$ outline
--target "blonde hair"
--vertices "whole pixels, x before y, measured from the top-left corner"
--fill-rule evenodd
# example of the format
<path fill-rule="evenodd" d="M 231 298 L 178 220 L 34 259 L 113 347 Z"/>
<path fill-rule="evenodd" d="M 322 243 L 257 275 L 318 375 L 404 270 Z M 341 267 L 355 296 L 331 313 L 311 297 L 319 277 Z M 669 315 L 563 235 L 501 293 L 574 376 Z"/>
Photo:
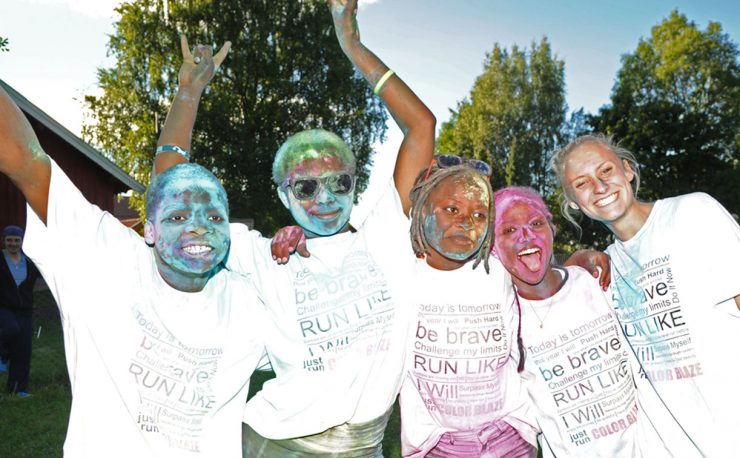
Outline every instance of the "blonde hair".
<path fill-rule="evenodd" d="M 640 165 L 632 152 L 625 148 L 620 146 L 613 138 L 602 133 L 594 133 L 580 136 L 561 149 L 555 151 L 550 159 L 550 167 L 555 173 L 562 190 L 559 203 L 561 212 L 566 219 L 575 226 L 580 236 L 581 228 L 575 218 L 577 210 L 570 207 L 570 203 L 574 200 L 564 176 L 566 159 L 570 154 L 581 146 L 587 144 L 597 144 L 613 152 L 619 160 L 619 164 L 623 166 L 623 160 L 628 163 L 634 174 L 634 178 L 631 182 L 633 193 L 636 198 L 640 185 Z"/>

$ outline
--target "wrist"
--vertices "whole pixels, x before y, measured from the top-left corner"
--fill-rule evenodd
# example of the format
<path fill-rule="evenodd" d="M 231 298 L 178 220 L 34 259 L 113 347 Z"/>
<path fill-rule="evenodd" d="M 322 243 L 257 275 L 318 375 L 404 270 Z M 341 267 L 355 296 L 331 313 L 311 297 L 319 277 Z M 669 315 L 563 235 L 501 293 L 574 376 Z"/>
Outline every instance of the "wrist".
<path fill-rule="evenodd" d="M 346 33 L 341 36 L 338 39 L 340 46 L 344 52 L 348 55 L 355 51 L 359 49 L 363 46 L 360 41 L 359 37 L 354 34 L 350 33 Z"/>
<path fill-rule="evenodd" d="M 206 86 L 190 85 L 179 86 L 174 98 L 175 101 L 194 102 L 192 101 L 198 102 Z"/>

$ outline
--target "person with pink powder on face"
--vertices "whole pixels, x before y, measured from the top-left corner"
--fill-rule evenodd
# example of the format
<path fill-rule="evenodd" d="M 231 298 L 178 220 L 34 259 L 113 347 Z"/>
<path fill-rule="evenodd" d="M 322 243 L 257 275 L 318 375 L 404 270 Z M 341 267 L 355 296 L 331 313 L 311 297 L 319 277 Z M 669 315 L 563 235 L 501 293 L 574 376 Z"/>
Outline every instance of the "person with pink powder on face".
<path fill-rule="evenodd" d="M 524 378 L 541 432 L 540 443 L 544 456 L 595 457 L 639 457 L 694 456 L 689 448 L 676 455 L 670 453 L 650 418 L 643 411 L 643 403 L 656 402 L 650 390 L 638 392 L 632 367 L 635 360 L 624 339 L 616 316 L 602 290 L 597 287 L 588 273 L 579 267 L 562 267 L 554 264 L 553 243 L 555 232 L 551 213 L 538 193 L 531 188 L 508 187 L 495 192 L 495 255 L 511 275 L 521 313 L 521 337 L 526 356 L 524 363 Z"/>

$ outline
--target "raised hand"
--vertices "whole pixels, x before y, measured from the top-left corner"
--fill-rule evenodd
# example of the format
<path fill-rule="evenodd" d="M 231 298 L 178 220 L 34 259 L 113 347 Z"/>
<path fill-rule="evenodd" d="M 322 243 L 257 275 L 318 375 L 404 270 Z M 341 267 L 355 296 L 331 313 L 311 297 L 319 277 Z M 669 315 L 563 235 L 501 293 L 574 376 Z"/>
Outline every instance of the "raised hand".
<path fill-rule="evenodd" d="M 179 71 L 179 85 L 158 140 L 158 147 L 165 145 L 176 146 L 185 151 L 190 151 L 192 130 L 194 125 L 201 96 L 204 89 L 213 77 L 216 71 L 227 55 L 232 44 L 228 40 L 214 56 L 211 46 L 198 44 L 191 53 L 186 37 L 182 34 L 180 42 L 183 61 Z M 155 156 L 153 174 L 158 174 L 175 165 L 187 161 L 184 156 L 175 152 L 164 152 Z"/>
<path fill-rule="evenodd" d="M 404 211 L 407 215 L 411 207 L 410 192 L 419 170 L 426 168 L 433 158 L 435 125 L 436 121 L 433 114 L 407 85 L 361 42 L 357 19 L 358 0 L 328 0 L 337 38 L 342 50 L 353 65 L 363 76 L 373 90 L 381 99 L 404 134 L 404 138 L 398 152 L 394 174 L 394 181 L 403 206 Z"/>
<path fill-rule="evenodd" d="M 273 238 L 271 244 L 271 250 L 273 258 L 279 264 L 286 264 L 291 254 L 297 252 L 304 257 L 309 257 L 310 254 L 306 246 L 306 237 L 303 229 L 299 226 L 287 226 L 280 229 Z"/>
<path fill-rule="evenodd" d="M 208 45 L 198 44 L 194 47 L 192 53 L 189 47 L 187 39 L 185 35 L 180 35 L 180 41 L 183 61 L 178 74 L 179 85 L 182 89 L 186 87 L 202 91 L 214 76 L 216 71 L 224 60 L 229 52 L 231 45 L 230 41 L 225 42 L 221 49 L 214 56 L 212 47 Z"/>
<path fill-rule="evenodd" d="M 357 0 L 328 0 L 333 19 L 336 35 L 341 46 L 343 46 L 350 42 L 356 41 L 359 42 L 360 38 L 360 34 L 357 19 Z"/>

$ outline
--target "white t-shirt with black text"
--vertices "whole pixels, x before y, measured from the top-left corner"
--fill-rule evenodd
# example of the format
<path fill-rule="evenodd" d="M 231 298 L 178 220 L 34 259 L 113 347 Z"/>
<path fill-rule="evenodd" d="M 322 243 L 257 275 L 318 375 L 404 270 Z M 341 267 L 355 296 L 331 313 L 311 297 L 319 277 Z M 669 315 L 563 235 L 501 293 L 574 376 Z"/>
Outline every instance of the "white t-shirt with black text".
<path fill-rule="evenodd" d="M 628 340 L 644 369 L 637 383 L 656 390 L 671 413 L 700 450 L 707 456 L 740 456 L 740 395 L 737 390 L 740 373 L 740 314 L 733 298 L 740 293 L 740 227 L 723 207 L 707 194 L 694 193 L 656 201 L 644 226 L 628 242 L 617 241 L 606 249 L 612 260 L 612 282 L 611 295 L 616 312 Z"/>
<path fill-rule="evenodd" d="M 265 301 L 269 324 L 265 325 L 267 349 L 276 378 L 266 382 L 260 392 L 248 402 L 243 419 L 259 434 L 270 439 L 284 439 L 316 434 L 343 423 L 361 423 L 380 418 L 393 404 L 400 388 L 408 323 L 404 301 L 400 299 L 413 261 L 408 233 L 409 225 L 394 185 L 390 180 L 386 191 L 364 223 L 356 232 L 349 231 L 331 236 L 312 238 L 306 242 L 311 257 L 292 256 L 286 265 L 278 265 L 272 258 L 269 240 L 239 224 L 232 224 L 232 246 L 227 265 L 234 270 L 252 274 Z"/>
<path fill-rule="evenodd" d="M 621 334 L 615 314 L 594 278 L 580 267 L 567 267 L 568 277 L 561 289 L 549 299 L 529 300 L 520 297 L 523 343 L 526 350 L 525 375 L 542 434 L 541 440 L 543 456 L 594 458 L 635 457 L 652 458 L 670 456 L 649 419 L 643 414 L 630 361 L 632 356 Z"/>
<path fill-rule="evenodd" d="M 115 218 L 87 201 L 53 160 L 46 226 L 29 207 L 24 250 L 40 269 L 59 307 L 64 335 L 65 351 L 72 391 L 72 405 L 63 454 L 75 457 L 241 457 L 241 418 L 251 375 L 264 353 L 262 304 L 248 278 L 226 271 L 218 272 L 200 292 L 188 293 L 175 290 L 164 282 L 158 272 L 152 250 L 139 235 L 124 226 Z"/>
<path fill-rule="evenodd" d="M 514 427 L 525 440 L 535 445 L 537 430 L 529 406 L 529 399 L 517 369 L 518 361 L 517 333 L 518 319 L 510 276 L 498 260 L 490 258 L 490 275 L 481 264 L 472 270 L 472 261 L 457 270 L 441 271 L 429 266 L 424 259 L 417 260 L 414 281 L 414 301 L 408 305 L 413 311 L 405 377 L 400 399 L 402 426 L 402 450 L 404 456 L 423 457 L 434 447 L 445 432 L 478 430 L 482 425 L 502 420 Z"/>

